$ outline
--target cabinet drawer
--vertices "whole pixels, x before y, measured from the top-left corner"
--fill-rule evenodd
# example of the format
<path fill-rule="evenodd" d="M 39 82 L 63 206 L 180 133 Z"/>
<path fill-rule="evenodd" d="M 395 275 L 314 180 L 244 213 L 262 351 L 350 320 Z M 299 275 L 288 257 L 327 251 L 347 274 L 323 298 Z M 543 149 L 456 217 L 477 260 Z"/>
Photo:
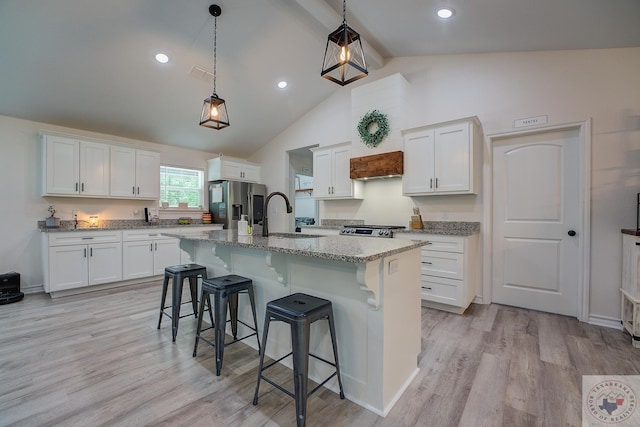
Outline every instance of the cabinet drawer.
<path fill-rule="evenodd" d="M 158 239 L 172 239 L 172 237 L 164 236 L 163 237 L 162 233 L 178 233 L 180 232 L 178 228 L 174 229 L 170 228 L 161 228 L 163 229 L 143 230 L 138 229 L 134 230 L 127 230 L 123 232 L 123 241 L 155 240 Z"/>
<path fill-rule="evenodd" d="M 423 251 L 440 251 L 449 252 L 464 253 L 464 238 L 456 236 L 449 236 L 429 235 L 427 239 L 429 243 L 423 247 Z"/>
<path fill-rule="evenodd" d="M 422 263 L 421 271 L 423 276 L 434 276 L 460 280 L 464 280 L 464 254 L 444 252 L 428 251 L 423 250 L 421 259 Z"/>
<path fill-rule="evenodd" d="M 52 233 L 48 236 L 49 246 L 57 246 L 81 244 L 106 243 L 114 243 L 121 242 L 122 238 L 122 235 L 120 231 L 97 231 L 95 232 L 70 232 Z"/>
<path fill-rule="evenodd" d="M 456 306 L 463 306 L 463 282 L 444 278 L 428 277 L 423 276 L 423 279 L 421 285 L 421 293 L 422 299 Z"/>

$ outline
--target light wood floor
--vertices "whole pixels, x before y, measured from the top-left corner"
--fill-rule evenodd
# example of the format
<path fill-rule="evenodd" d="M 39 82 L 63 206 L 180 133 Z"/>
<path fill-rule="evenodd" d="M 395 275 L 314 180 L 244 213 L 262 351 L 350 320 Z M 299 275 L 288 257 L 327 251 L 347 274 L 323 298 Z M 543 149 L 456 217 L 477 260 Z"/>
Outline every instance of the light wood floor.
<path fill-rule="evenodd" d="M 197 358 L 191 357 L 195 322 L 192 317 L 182 319 L 177 342 L 172 345 L 169 319 L 156 331 L 160 286 L 159 282 L 52 300 L 45 294 L 27 295 L 22 302 L 0 306 L 0 425 L 51 426 L 143 426 L 295 426 L 295 401 L 263 381 L 259 406 L 252 405 L 258 359 L 256 351 L 241 343 L 226 348 L 222 375 L 216 378 L 212 348 L 202 345 Z M 581 375 L 640 374 L 640 349 L 632 348 L 629 336 L 619 331 L 585 324 L 571 318 L 497 305 L 472 305 L 463 317 L 425 308 L 422 312 L 422 351 L 419 357 L 420 373 L 386 418 L 381 418 L 323 388 L 308 400 L 308 426 L 581 426 Z M 291 378 L 291 370 L 275 366 L 269 375 L 282 382 Z"/>

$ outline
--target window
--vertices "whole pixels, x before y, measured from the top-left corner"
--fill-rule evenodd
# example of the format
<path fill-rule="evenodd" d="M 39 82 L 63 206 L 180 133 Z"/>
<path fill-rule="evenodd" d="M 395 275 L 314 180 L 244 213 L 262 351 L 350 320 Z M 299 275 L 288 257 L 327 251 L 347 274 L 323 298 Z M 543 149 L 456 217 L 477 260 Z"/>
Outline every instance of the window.
<path fill-rule="evenodd" d="M 168 203 L 168 207 L 178 208 L 180 203 L 187 203 L 187 208 L 202 208 L 204 205 L 204 173 L 202 170 L 160 165 L 160 203 Z"/>

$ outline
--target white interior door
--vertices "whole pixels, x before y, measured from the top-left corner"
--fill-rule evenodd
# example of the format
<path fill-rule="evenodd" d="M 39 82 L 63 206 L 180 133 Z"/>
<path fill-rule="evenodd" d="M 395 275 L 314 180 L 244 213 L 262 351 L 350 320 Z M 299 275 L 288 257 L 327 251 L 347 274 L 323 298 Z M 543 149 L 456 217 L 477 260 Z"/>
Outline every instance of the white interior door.
<path fill-rule="evenodd" d="M 578 314 L 579 297 L 578 288 L 579 281 L 580 197 L 580 138 L 579 129 L 563 129 L 512 137 L 497 141 L 493 146 L 493 231 L 492 300 L 497 303 L 574 316 Z"/>

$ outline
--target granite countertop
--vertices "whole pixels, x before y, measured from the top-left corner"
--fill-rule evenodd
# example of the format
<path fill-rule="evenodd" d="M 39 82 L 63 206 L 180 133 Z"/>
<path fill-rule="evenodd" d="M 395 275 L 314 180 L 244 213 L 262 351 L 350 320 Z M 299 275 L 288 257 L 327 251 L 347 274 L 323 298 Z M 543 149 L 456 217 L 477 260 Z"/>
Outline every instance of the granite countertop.
<path fill-rule="evenodd" d="M 219 230 L 195 235 L 176 233 L 163 233 L 163 235 L 194 241 L 201 241 L 224 245 L 270 251 L 294 255 L 298 255 L 354 263 L 366 263 L 387 256 L 407 251 L 425 245 L 427 241 L 417 241 L 405 239 L 380 239 L 365 237 L 343 236 L 329 236 L 307 235 L 295 233 L 271 233 L 269 237 L 264 237 L 260 235 L 244 236 L 238 236 L 237 230 Z"/>
<path fill-rule="evenodd" d="M 176 219 L 171 220 L 161 220 L 157 222 L 148 223 L 143 220 L 101 220 L 98 227 L 90 227 L 86 221 L 81 221 L 76 229 L 74 226 L 74 221 L 61 221 L 60 227 L 52 228 L 47 228 L 44 221 L 38 221 L 38 229 L 42 232 L 50 233 L 53 232 L 76 232 L 99 231 L 127 230 L 136 229 L 164 229 L 169 228 L 196 227 L 205 227 L 218 225 L 222 227 L 222 224 L 204 224 L 199 220 L 192 220 L 192 224 L 178 224 Z"/>
<path fill-rule="evenodd" d="M 395 230 L 394 233 L 423 234 L 448 235 L 457 236 L 469 236 L 480 232 L 480 222 L 441 221 L 423 221 L 423 229 L 413 229 L 407 228 L 399 230 Z M 314 225 L 307 225 L 301 226 L 302 228 L 313 229 L 329 229 L 338 230 L 343 228 L 345 224 L 325 224 L 323 221 L 320 226 Z"/>

